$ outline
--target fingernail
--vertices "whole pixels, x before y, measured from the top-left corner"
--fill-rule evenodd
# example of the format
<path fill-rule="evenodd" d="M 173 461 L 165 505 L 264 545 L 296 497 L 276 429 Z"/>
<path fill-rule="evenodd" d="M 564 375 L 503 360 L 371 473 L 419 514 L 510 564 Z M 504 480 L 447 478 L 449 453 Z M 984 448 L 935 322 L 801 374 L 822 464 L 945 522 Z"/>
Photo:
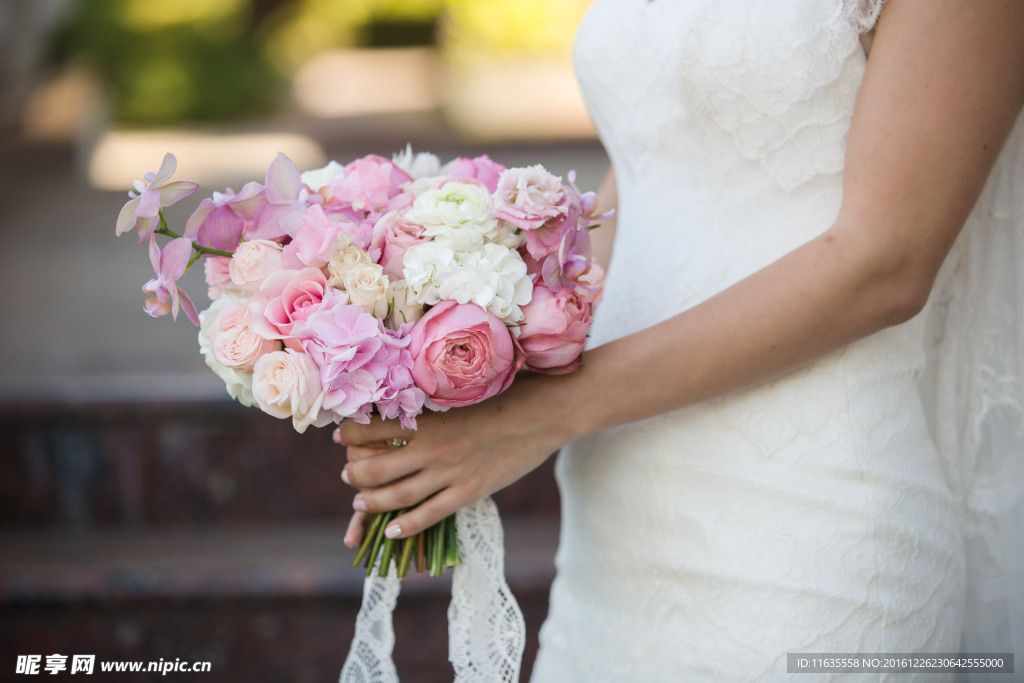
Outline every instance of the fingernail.
<path fill-rule="evenodd" d="M 355 498 L 353 501 L 353 509 L 359 512 L 368 512 L 367 506 L 363 500 L 359 498 Z"/>
<path fill-rule="evenodd" d="M 348 485 L 350 485 L 349 477 L 348 477 L 346 468 L 341 471 L 341 478 L 344 483 Z"/>
<path fill-rule="evenodd" d="M 341 442 L 340 437 L 340 429 L 336 428 L 332 434 L 332 438 L 335 443 L 340 445 Z"/>
<path fill-rule="evenodd" d="M 402 532 L 401 527 L 397 524 L 391 524 L 386 527 L 385 532 L 385 536 L 390 539 L 394 539 L 400 536 Z"/>

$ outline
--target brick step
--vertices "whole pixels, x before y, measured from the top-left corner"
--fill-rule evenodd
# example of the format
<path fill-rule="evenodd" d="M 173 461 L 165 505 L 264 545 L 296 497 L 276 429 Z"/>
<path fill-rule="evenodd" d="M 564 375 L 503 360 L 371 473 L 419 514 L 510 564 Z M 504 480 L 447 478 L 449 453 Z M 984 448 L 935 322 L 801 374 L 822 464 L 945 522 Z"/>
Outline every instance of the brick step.
<path fill-rule="evenodd" d="M 125 660 L 210 661 L 217 681 L 335 681 L 347 653 L 361 596 L 364 574 L 350 567 L 353 552 L 339 543 L 343 529 L 339 524 L 274 525 L 251 530 L 217 528 L 190 531 L 55 533 L 2 532 L 0 540 L 6 552 L 0 557 L 0 648 L 4 662 L 25 654 L 95 654 L 98 661 Z M 453 677 L 447 658 L 446 612 L 450 596 L 450 576 L 440 579 L 414 575 L 405 580 L 395 617 L 396 646 L 395 661 L 402 681 L 447 682 Z M 520 516 L 506 518 L 506 577 L 527 618 L 528 636 L 522 681 L 527 680 L 537 646 L 537 632 L 546 612 L 558 527 L 550 517 L 529 518 Z M 131 674 L 118 674 L 118 680 L 134 680 Z"/>
<path fill-rule="evenodd" d="M 344 450 L 333 443 L 328 428 L 296 434 L 289 423 L 227 400 L 203 400 L 118 402 L 88 400 L 68 403 L 44 402 L 0 407 L 0 507 L 0 528 L 163 528 L 335 521 L 349 517 L 353 491 L 338 480 L 344 461 Z M 542 468 L 495 496 L 505 514 L 558 515 L 558 496 L 550 459 Z"/>

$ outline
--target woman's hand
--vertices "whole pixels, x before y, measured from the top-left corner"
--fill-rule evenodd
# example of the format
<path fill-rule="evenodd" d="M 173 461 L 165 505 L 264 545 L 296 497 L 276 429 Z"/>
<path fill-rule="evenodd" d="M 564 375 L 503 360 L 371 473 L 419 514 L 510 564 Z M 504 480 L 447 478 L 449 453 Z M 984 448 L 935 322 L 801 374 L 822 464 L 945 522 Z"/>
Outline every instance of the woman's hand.
<path fill-rule="evenodd" d="M 423 504 L 391 521 L 385 531 L 388 538 L 403 538 L 417 534 L 460 509 L 508 485 L 535 469 L 573 436 L 556 415 L 550 400 L 558 393 L 544 390 L 560 379 L 524 374 L 504 393 L 477 405 L 437 413 L 427 411 L 417 418 L 418 430 L 403 430 L 396 420 L 382 421 L 378 416 L 365 426 L 346 419 L 339 427 L 335 439 L 347 447 L 348 463 L 342 473 L 342 480 L 361 491 L 354 499 L 355 515 L 344 540 L 348 547 L 359 544 L 362 536 L 361 513 L 389 511 Z M 408 444 L 399 448 L 387 443 L 394 438 L 406 439 Z"/>

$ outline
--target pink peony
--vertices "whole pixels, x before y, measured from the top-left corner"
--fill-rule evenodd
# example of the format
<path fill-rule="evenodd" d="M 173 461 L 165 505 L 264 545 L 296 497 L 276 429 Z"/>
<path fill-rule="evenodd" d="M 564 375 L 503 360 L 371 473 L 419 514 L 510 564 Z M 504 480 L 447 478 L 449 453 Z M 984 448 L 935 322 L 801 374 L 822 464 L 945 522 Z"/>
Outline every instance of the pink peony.
<path fill-rule="evenodd" d="M 500 319 L 474 304 L 462 304 L 449 300 L 432 307 L 413 327 L 409 349 L 413 359 L 412 374 L 417 384 L 436 405 L 451 407 L 468 406 L 492 397 L 507 389 L 524 362 L 524 353 Z"/>
<path fill-rule="evenodd" d="M 501 174 L 506 170 L 504 166 L 491 160 L 486 154 L 472 159 L 460 157 L 448 163 L 443 170 L 444 174 L 453 178 L 477 179 L 492 194 L 496 191 Z"/>
<path fill-rule="evenodd" d="M 253 328 L 259 334 L 268 339 L 285 339 L 296 336 L 294 326 L 305 321 L 320 308 L 323 302 L 333 298 L 339 298 L 346 303 L 345 295 L 329 286 L 322 271 L 317 268 L 307 268 L 299 271 L 281 270 L 267 278 L 259 292 L 252 297 L 250 304 Z M 293 343 L 288 346 L 298 345 Z"/>
<path fill-rule="evenodd" d="M 403 265 L 405 252 L 413 246 L 431 240 L 425 233 L 425 227 L 408 219 L 406 210 L 388 212 L 378 220 L 373 229 L 373 237 L 370 250 L 380 249 L 379 264 L 383 267 L 383 271 L 392 281 L 404 278 Z"/>
<path fill-rule="evenodd" d="M 526 356 L 527 367 L 531 370 L 546 374 L 564 374 L 576 370 L 579 365 L 579 357 L 585 343 L 586 336 L 592 324 L 591 305 L 583 296 L 570 289 L 553 292 L 542 284 L 534 286 L 532 302 L 522 307 L 525 318 L 524 324 L 520 327 L 519 342 Z"/>

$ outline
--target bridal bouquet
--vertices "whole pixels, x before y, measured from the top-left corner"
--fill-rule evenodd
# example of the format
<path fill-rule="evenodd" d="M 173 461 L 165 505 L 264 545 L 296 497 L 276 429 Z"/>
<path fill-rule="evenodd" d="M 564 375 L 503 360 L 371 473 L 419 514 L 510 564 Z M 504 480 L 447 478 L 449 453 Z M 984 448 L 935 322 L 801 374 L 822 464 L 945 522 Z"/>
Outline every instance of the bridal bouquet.
<path fill-rule="evenodd" d="M 349 418 L 365 424 L 374 413 L 413 429 L 423 408 L 440 411 L 481 402 L 506 390 L 521 370 L 560 375 L 575 370 L 592 320 L 590 310 L 600 296 L 603 272 L 590 258 L 589 229 L 594 228 L 596 197 L 578 192 L 571 173 L 566 184 L 540 166 L 508 169 L 484 156 L 456 159 L 442 166 L 437 156 L 407 150 L 390 160 L 375 155 L 302 173 L 281 153 L 270 164 L 264 184 L 256 182 L 202 200 L 181 233 L 170 230 L 162 210 L 196 190 L 196 183 L 170 180 L 177 160 L 167 153 L 159 170 L 138 181 L 116 222 L 117 235 L 133 230 L 147 247 L 156 276 L 144 285 L 146 312 L 153 316 L 183 313 L 199 327 L 199 346 L 208 366 L 224 381 L 232 398 L 292 423 L 297 432 Z M 378 558 L 382 577 L 395 557 L 398 576 L 405 576 L 415 553 L 417 570 L 437 575 L 459 561 L 452 517 L 417 537 L 398 542 L 383 538 L 383 528 L 395 513 L 367 517 L 367 532 L 354 564 L 365 563 L 368 577 Z M 201 258 L 212 304 L 200 313 L 176 280 Z M 161 248 L 156 236 L 171 238 Z"/>

